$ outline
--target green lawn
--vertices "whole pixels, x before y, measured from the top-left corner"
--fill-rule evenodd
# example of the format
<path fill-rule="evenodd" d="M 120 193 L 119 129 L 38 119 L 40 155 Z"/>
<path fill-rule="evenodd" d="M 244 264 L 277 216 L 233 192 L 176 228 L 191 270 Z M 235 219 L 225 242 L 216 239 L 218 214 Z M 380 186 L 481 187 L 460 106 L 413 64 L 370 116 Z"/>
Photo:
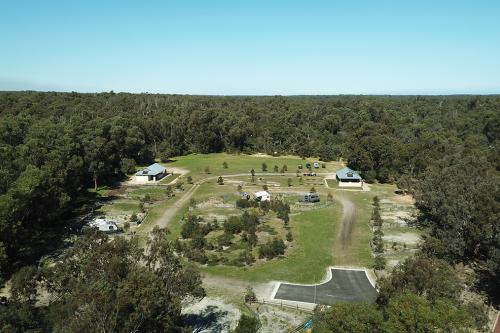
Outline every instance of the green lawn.
<path fill-rule="evenodd" d="M 309 158 L 305 160 L 295 156 L 281 156 L 277 157 L 265 156 L 265 157 L 253 155 L 239 154 L 240 155 L 221 153 L 214 153 L 212 154 L 195 154 L 173 158 L 174 162 L 165 164 L 168 170 L 168 166 L 184 168 L 192 171 L 190 174 L 195 180 L 209 176 L 216 176 L 226 174 L 249 173 L 252 168 L 258 173 L 262 172 L 261 166 L 264 161 L 268 167 L 267 172 L 273 173 L 276 164 L 281 170 L 282 165 L 287 165 L 288 172 L 295 172 L 299 164 L 302 164 L 305 171 L 305 163 L 310 162 L 310 163 L 317 162 L 318 159 Z M 334 172 L 343 166 L 338 162 L 326 162 L 326 168 L 313 169 L 317 172 Z M 204 170 L 208 166 L 210 170 L 210 175 L 205 174 Z M 223 161 L 229 165 L 227 169 L 223 168 Z"/>
<path fill-rule="evenodd" d="M 284 280 L 299 283 L 309 283 L 320 280 L 325 273 L 325 268 L 335 263 L 332 249 L 341 215 L 341 210 L 338 205 L 322 209 L 306 212 L 293 216 L 290 223 L 294 237 L 293 248 L 289 249 L 285 258 L 281 258 L 259 263 L 251 267 L 243 268 L 228 266 L 221 266 L 201 267 L 202 271 L 210 274 L 219 275 L 250 281 Z"/>

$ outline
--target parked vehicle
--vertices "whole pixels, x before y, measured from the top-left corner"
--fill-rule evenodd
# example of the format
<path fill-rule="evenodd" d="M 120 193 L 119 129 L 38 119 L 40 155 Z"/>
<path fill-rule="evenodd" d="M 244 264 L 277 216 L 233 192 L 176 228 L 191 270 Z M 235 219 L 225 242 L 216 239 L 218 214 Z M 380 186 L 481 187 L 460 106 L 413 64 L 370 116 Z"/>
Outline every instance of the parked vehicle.
<path fill-rule="evenodd" d="M 307 192 L 309 193 L 304 193 L 300 201 L 305 202 L 313 203 L 318 202 L 320 202 L 320 198 L 318 194 L 317 193 Z"/>

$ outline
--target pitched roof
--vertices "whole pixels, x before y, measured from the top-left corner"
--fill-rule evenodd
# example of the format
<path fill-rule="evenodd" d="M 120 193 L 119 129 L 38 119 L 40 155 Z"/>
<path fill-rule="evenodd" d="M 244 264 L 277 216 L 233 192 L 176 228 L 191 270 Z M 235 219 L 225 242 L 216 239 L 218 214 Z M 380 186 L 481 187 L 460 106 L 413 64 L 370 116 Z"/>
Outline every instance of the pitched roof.
<path fill-rule="evenodd" d="M 356 179 L 360 180 L 362 179 L 358 172 L 351 169 L 347 167 L 345 167 L 341 169 L 336 171 L 336 176 L 340 179 Z"/>
<path fill-rule="evenodd" d="M 155 163 L 137 172 L 136 175 L 143 176 L 153 176 L 162 173 L 167 169 L 161 165 L 157 163 Z"/>

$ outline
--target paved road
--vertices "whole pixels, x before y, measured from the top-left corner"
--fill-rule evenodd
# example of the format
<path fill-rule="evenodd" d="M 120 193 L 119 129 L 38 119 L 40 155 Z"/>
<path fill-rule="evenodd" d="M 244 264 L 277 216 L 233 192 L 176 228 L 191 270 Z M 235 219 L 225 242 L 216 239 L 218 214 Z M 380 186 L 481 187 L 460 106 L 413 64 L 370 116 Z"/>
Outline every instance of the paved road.
<path fill-rule="evenodd" d="M 369 303 L 374 302 L 377 296 L 377 292 L 368 279 L 365 272 L 360 270 L 331 269 L 332 277 L 329 281 L 318 285 L 295 285 L 283 283 L 280 286 L 275 296 L 275 299 L 330 305 L 338 302 L 361 303 Z"/>

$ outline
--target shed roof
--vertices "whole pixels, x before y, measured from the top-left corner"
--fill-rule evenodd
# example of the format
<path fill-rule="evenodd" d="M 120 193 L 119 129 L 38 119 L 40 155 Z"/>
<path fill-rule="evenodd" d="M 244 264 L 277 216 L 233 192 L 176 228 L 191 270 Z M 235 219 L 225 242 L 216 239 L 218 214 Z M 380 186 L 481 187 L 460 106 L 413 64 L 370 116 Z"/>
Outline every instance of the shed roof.
<path fill-rule="evenodd" d="M 341 169 L 336 171 L 336 176 L 340 179 L 356 179 L 360 180 L 362 179 L 358 172 L 351 169 L 347 167 L 345 167 Z"/>
<path fill-rule="evenodd" d="M 153 176 L 162 173 L 167 169 L 161 165 L 157 163 L 155 163 L 137 172 L 136 175 L 141 176 Z"/>

